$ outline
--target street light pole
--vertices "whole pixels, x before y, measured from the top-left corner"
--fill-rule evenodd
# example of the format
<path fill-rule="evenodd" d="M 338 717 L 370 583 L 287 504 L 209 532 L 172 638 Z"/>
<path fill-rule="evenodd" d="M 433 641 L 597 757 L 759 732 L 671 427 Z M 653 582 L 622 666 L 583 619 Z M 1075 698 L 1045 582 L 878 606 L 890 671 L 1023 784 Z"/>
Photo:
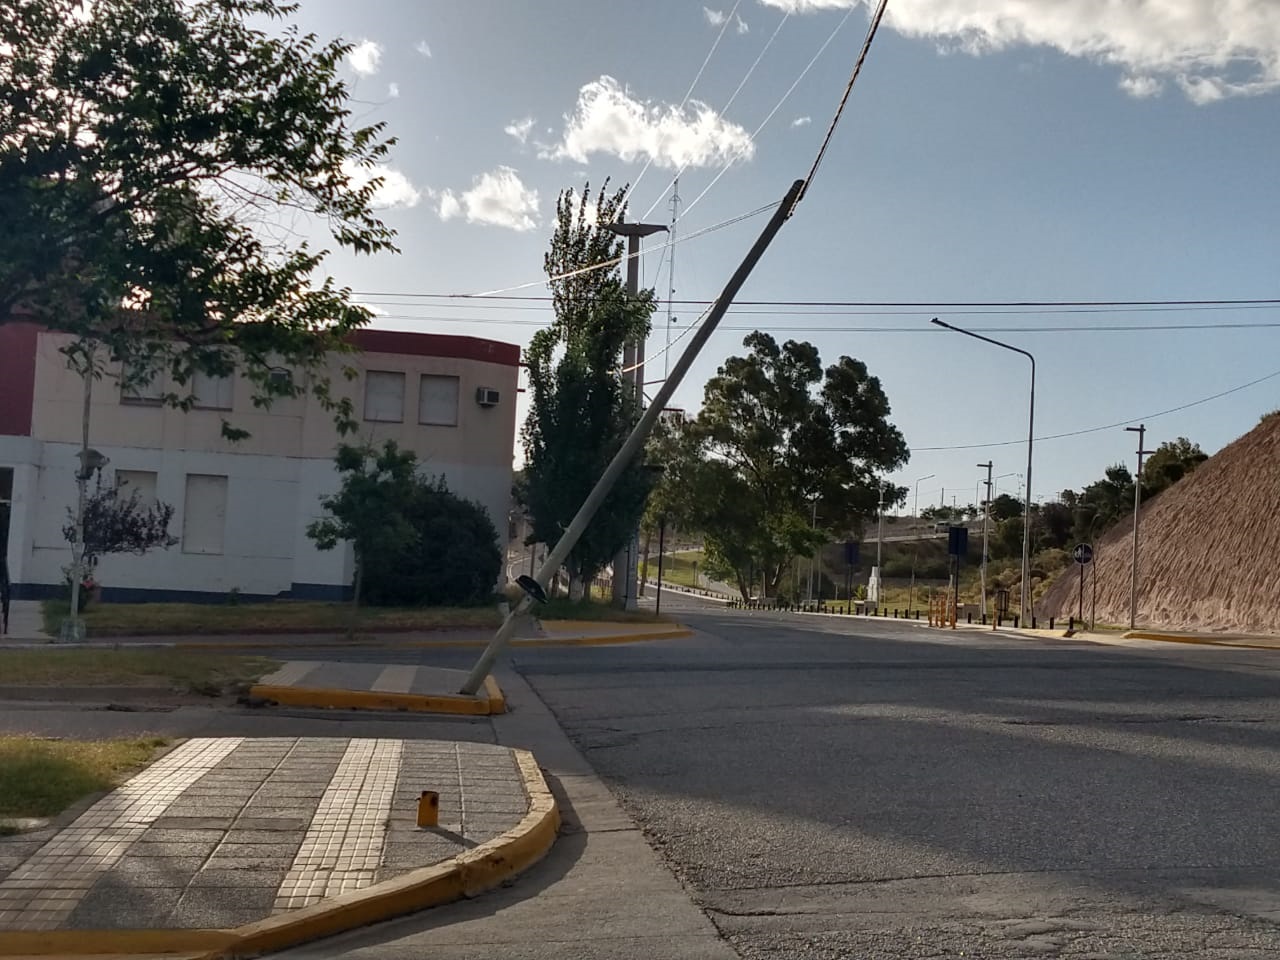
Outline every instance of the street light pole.
<path fill-rule="evenodd" d="M 1035 359 L 1030 352 L 1009 344 L 963 329 L 933 318 L 931 323 L 944 328 L 1026 356 L 1031 365 L 1027 456 L 1022 563 L 1021 616 L 1023 624 L 1030 626 L 1032 614 L 1030 575 L 1030 548 L 1032 489 L 1032 473 L 1034 430 Z"/>
<path fill-rule="evenodd" d="M 908 615 L 910 615 L 914 598 L 914 591 L 916 575 L 915 561 L 918 550 L 918 546 L 914 548 L 908 603 Z M 913 512 L 915 521 L 918 525 L 919 519 L 919 510 L 918 506 L 919 486 L 922 481 L 934 478 L 936 475 L 931 474 L 916 479 L 914 487 L 915 487 Z M 917 540 L 919 536 L 917 532 Z"/>
<path fill-rule="evenodd" d="M 987 611 L 986 577 L 988 558 L 988 535 L 993 481 L 992 477 L 993 469 L 993 461 L 989 461 L 984 464 L 978 464 L 978 468 L 985 468 L 987 472 L 987 477 L 985 481 L 986 495 L 983 505 L 983 527 L 982 556 L 980 570 L 981 596 L 981 614 L 985 618 Z"/>
<path fill-rule="evenodd" d="M 1138 433 L 1139 441 L 1137 456 L 1137 472 L 1134 478 L 1134 509 L 1131 574 L 1131 592 L 1129 626 L 1131 630 L 1136 628 L 1139 544 L 1139 528 L 1141 497 L 1141 479 L 1143 468 L 1143 458 L 1150 452 L 1145 450 L 1145 424 L 1141 424 L 1137 427 L 1125 427 L 1126 432 Z"/>
<path fill-rule="evenodd" d="M 813 593 L 815 566 L 815 556 L 809 557 L 809 571 L 807 593 L 807 598 L 808 602 L 812 603 L 813 597 Z M 816 529 L 817 504 L 818 500 L 815 495 L 813 506 L 811 529 Z"/>
<path fill-rule="evenodd" d="M 637 609 L 637 587 L 639 540 L 639 525 L 629 536 L 626 546 L 614 559 L 613 601 L 627 610 Z M 642 238 L 669 229 L 663 224 L 629 223 L 618 222 L 604 225 L 610 232 L 627 238 L 627 262 L 626 281 L 628 302 L 633 304 L 639 297 L 639 277 L 640 243 Z M 644 373 L 645 337 L 639 336 L 624 344 L 623 359 L 624 378 L 633 386 L 637 412 L 644 410 Z"/>

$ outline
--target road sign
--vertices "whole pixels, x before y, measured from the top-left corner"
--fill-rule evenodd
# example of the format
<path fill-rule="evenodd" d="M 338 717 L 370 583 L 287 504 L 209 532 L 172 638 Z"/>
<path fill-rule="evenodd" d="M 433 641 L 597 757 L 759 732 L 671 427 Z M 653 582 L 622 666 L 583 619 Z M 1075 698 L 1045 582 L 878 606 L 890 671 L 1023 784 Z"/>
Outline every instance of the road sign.
<path fill-rule="evenodd" d="M 958 557 L 967 556 L 968 536 L 968 529 L 963 526 L 951 525 L 948 529 L 948 555 Z"/>
<path fill-rule="evenodd" d="M 860 543 L 855 541 L 846 541 L 844 544 L 844 556 L 845 564 L 850 567 L 855 567 L 859 565 Z"/>
<path fill-rule="evenodd" d="M 1093 549 L 1091 545 L 1086 543 L 1080 543 L 1073 548 L 1072 555 L 1074 561 L 1082 566 L 1086 565 L 1092 562 L 1093 556 Z"/>

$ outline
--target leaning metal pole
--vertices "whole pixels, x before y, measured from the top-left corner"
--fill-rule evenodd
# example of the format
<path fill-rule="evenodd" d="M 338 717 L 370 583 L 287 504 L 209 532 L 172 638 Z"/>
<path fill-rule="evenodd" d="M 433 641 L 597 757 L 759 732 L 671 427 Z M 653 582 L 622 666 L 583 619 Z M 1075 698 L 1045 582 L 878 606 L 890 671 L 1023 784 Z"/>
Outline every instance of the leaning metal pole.
<path fill-rule="evenodd" d="M 797 180 L 792 185 L 766 226 L 724 288 L 681 356 L 636 425 L 593 488 L 560 539 L 547 556 L 534 579 L 544 592 L 550 579 L 563 564 L 616 482 L 638 454 L 668 402 L 763 254 L 792 212 L 805 184 L 805 180 Z M 475 695 L 514 633 L 517 621 L 536 601 L 527 593 L 509 613 L 472 669 L 460 691 L 467 695 Z"/>

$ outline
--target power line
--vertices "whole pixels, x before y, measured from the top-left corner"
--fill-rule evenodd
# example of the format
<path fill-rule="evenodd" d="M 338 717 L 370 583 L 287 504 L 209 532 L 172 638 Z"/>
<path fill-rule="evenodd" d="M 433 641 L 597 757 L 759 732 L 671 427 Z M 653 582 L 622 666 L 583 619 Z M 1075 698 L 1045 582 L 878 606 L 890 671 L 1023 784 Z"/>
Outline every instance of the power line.
<path fill-rule="evenodd" d="M 734 4 L 700 66 L 682 99 L 678 108 L 681 112 L 691 96 L 719 45 L 729 26 L 735 19 L 737 12 L 742 0 L 735 0 Z M 653 162 L 653 157 L 651 153 L 641 170 L 634 180 L 627 189 L 625 197 L 629 198 Z"/>
<path fill-rule="evenodd" d="M 851 6 L 811 59 L 749 138 L 752 143 L 767 124 L 782 107 L 838 34 L 854 11 L 855 7 Z M 685 216 L 707 194 L 741 156 L 741 152 L 730 158 L 712 180 L 685 209 Z"/>
<path fill-rule="evenodd" d="M 792 213 L 804 198 L 814 179 L 832 139 L 857 79 L 868 55 L 886 10 L 888 0 L 880 0 L 879 5 L 869 25 L 868 31 L 846 87 L 810 170 L 804 179 L 804 183 L 792 209 Z"/>
<path fill-rule="evenodd" d="M 719 116 L 723 118 L 762 60 L 766 53 L 770 48 L 784 25 L 790 17 L 790 13 L 786 12 L 733 92 L 720 109 Z M 669 190 L 690 165 L 688 160 L 679 169 L 670 183 L 665 187 L 652 204 L 639 219 L 645 221 L 666 195 Z"/>
<path fill-rule="evenodd" d="M 1280 298 L 1206 298 L 1199 299 L 1064 300 L 945 301 L 800 300 L 750 300 L 735 301 L 735 305 L 754 306 L 917 308 L 923 309 L 976 308 L 1138 307 L 1184 306 L 1189 307 L 1215 307 L 1280 306 Z M 353 295 L 359 297 L 378 297 L 389 296 L 454 300 L 477 299 L 482 295 L 445 293 L 355 291 Z M 552 301 L 549 295 L 494 296 L 484 295 L 485 301 Z M 682 305 L 712 305 L 715 300 L 699 299 L 676 299 L 674 303 Z M 730 221 L 723 221 L 725 225 L 772 208 L 772 204 Z"/>
<path fill-rule="evenodd" d="M 530 288 L 616 266 L 636 256 L 641 256 L 641 250 L 633 254 L 626 254 L 550 277 L 498 289 L 472 294 L 454 294 L 448 296 L 456 298 L 483 299 L 512 291 Z M 674 240 L 668 240 L 657 249 L 662 249 L 709 234 L 771 210 L 779 204 L 774 202 L 693 232 Z M 655 252 L 652 247 L 645 252 Z"/>
<path fill-rule="evenodd" d="M 1142 421 L 1151 420 L 1198 406 L 1239 392 L 1280 376 L 1280 369 L 1271 373 L 1224 391 L 1187 403 L 1155 413 L 1131 418 L 1105 425 L 1035 438 L 1036 442 L 1069 438 L 1102 432 Z M 912 452 L 929 452 L 983 449 L 1018 445 L 1027 443 L 1025 437 L 1015 440 L 989 443 L 915 447 Z"/>

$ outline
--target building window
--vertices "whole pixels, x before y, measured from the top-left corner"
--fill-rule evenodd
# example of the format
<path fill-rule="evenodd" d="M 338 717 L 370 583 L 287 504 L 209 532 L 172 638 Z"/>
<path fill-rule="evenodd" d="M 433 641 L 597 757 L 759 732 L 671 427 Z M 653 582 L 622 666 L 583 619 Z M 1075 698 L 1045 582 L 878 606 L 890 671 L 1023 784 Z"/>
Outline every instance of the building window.
<path fill-rule="evenodd" d="M 231 410 L 233 405 L 232 400 L 233 376 L 218 377 L 210 375 L 202 371 L 196 371 L 192 378 L 192 392 L 195 398 L 194 406 L 202 409 Z"/>
<path fill-rule="evenodd" d="M 419 400 L 419 424 L 456 426 L 458 421 L 459 393 L 459 377 L 425 374 L 421 376 Z"/>
<path fill-rule="evenodd" d="M 190 474 L 186 478 L 186 486 L 183 521 L 182 549 L 185 554 L 223 554 L 226 522 L 227 476 Z"/>
<path fill-rule="evenodd" d="M 140 502 L 144 506 L 149 507 L 157 503 L 157 473 L 152 471 L 117 470 L 115 474 L 116 485 L 124 499 L 130 499 L 136 491 Z"/>
<path fill-rule="evenodd" d="M 121 373 L 121 399 L 122 403 L 157 405 L 162 402 L 164 393 L 164 378 L 159 370 L 149 370 L 139 366 L 126 363 Z"/>
<path fill-rule="evenodd" d="M 369 371 L 366 375 L 364 421 L 403 422 L 405 374 L 401 372 Z"/>

